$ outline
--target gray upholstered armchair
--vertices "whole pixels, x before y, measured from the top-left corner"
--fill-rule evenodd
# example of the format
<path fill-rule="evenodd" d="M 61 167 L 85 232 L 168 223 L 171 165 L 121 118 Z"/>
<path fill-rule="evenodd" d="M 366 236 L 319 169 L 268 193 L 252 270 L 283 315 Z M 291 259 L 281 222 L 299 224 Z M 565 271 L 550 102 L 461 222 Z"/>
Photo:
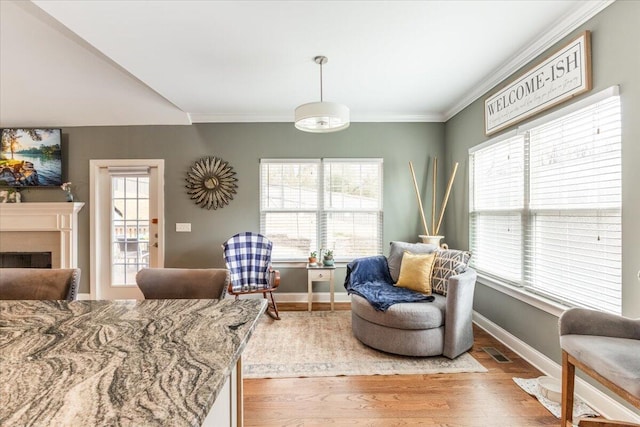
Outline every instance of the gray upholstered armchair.
<path fill-rule="evenodd" d="M 562 351 L 562 426 L 572 426 L 572 422 L 574 383 L 576 367 L 595 379 L 638 408 L 640 408 L 640 319 L 633 319 L 588 309 L 574 308 L 563 313 L 559 320 L 560 343 Z M 603 419 L 586 419 L 580 421 L 580 427 L 614 425 Z M 632 426 L 637 424 L 623 423 L 618 425 Z"/>
<path fill-rule="evenodd" d="M 2 268 L 0 271 L 0 299 L 9 300 L 64 300 L 71 301 L 76 299 L 81 273 L 80 268 L 64 269 L 9 268 Z"/>
<path fill-rule="evenodd" d="M 433 293 L 429 296 L 406 292 L 395 285 L 400 277 L 403 257 L 408 252 L 415 254 L 430 254 L 437 250 L 434 245 L 399 242 L 391 242 L 389 257 L 380 256 L 357 259 L 348 265 L 345 286 L 351 296 L 352 328 L 355 337 L 366 345 L 386 352 L 410 356 L 430 356 L 443 355 L 452 359 L 473 347 L 474 338 L 472 324 L 473 300 L 477 274 L 475 270 L 467 267 L 470 253 L 465 251 L 449 250 L 439 250 L 434 262 L 432 277 Z"/>

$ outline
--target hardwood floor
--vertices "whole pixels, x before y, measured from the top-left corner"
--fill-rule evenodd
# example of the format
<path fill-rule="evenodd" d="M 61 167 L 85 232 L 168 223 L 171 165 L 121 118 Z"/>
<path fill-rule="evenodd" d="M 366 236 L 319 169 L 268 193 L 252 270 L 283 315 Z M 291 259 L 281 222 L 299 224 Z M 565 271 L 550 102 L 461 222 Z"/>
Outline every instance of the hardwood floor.
<path fill-rule="evenodd" d="M 521 427 L 532 426 L 557 426 L 560 422 L 533 397 L 525 393 L 513 382 L 512 377 L 534 378 L 542 374 L 479 328 L 475 328 L 475 343 L 471 353 L 490 372 L 427 375 L 362 376 L 283 379 L 244 379 L 244 409 L 246 426 L 409 426 L 417 425 L 438 426 L 480 426 L 484 427 L 505 426 Z M 498 363 L 482 350 L 483 347 L 495 347 L 510 359 L 512 363 Z M 281 310 L 299 310 L 300 305 L 282 305 Z M 341 304 L 342 309 L 349 307 Z"/>

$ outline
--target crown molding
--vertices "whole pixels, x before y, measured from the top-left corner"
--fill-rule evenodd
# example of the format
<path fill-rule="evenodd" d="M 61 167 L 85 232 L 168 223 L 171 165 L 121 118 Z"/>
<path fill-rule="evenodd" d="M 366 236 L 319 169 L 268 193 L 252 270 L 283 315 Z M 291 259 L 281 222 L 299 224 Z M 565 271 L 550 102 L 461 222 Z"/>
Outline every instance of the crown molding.
<path fill-rule="evenodd" d="M 587 21 L 612 4 L 615 0 L 584 1 L 575 9 L 553 24 L 549 29 L 545 31 L 528 47 L 487 75 L 475 88 L 443 114 L 444 121 L 447 121 L 490 90 L 513 75 L 513 74 L 557 43 Z"/>
<path fill-rule="evenodd" d="M 444 122 L 445 118 L 443 114 L 439 113 L 413 114 L 396 114 L 391 113 L 387 114 L 354 114 L 350 122 Z"/>
<path fill-rule="evenodd" d="M 188 113 L 192 123 L 248 123 L 257 122 L 261 123 L 268 122 L 293 122 L 293 112 L 289 115 L 272 115 L 250 114 L 214 114 L 192 113 Z"/>
<path fill-rule="evenodd" d="M 222 114 L 212 114 L 188 113 L 191 123 L 287 123 L 293 123 L 293 114 L 278 115 Z M 358 114 L 352 115 L 351 123 L 362 122 L 444 122 L 445 118 L 443 114 L 438 113 L 434 114 L 398 114 L 391 113 L 387 114 L 375 114 L 371 115 L 365 114 Z"/>

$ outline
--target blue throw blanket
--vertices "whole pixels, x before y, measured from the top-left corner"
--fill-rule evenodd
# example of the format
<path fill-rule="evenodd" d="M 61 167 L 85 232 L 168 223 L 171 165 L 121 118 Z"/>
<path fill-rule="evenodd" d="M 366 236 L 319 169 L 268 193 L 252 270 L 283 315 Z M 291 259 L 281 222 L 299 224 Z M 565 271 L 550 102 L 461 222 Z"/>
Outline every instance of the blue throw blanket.
<path fill-rule="evenodd" d="M 432 302 L 435 298 L 431 295 L 426 295 L 404 288 L 394 286 L 393 281 L 390 275 L 386 257 L 382 256 L 371 256 L 373 257 L 360 258 L 353 261 L 347 265 L 347 271 L 344 285 L 349 294 L 355 294 L 367 299 L 376 310 L 381 311 L 385 311 L 392 305 L 396 303 L 407 302 L 427 301 Z"/>

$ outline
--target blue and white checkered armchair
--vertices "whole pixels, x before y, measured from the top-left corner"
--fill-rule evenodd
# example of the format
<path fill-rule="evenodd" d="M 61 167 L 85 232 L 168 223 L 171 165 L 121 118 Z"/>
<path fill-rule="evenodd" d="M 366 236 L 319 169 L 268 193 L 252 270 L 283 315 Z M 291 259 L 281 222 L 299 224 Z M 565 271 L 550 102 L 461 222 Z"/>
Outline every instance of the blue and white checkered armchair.
<path fill-rule="evenodd" d="M 223 253 L 227 268 L 229 269 L 231 278 L 228 290 L 229 294 L 235 295 L 236 299 L 243 294 L 262 293 L 264 298 L 270 299 L 267 313 L 275 319 L 280 320 L 277 305 L 273 296 L 273 292 L 280 285 L 280 272 L 271 268 L 271 262 L 272 242 L 261 234 L 249 232 L 235 234 L 223 244 Z"/>

